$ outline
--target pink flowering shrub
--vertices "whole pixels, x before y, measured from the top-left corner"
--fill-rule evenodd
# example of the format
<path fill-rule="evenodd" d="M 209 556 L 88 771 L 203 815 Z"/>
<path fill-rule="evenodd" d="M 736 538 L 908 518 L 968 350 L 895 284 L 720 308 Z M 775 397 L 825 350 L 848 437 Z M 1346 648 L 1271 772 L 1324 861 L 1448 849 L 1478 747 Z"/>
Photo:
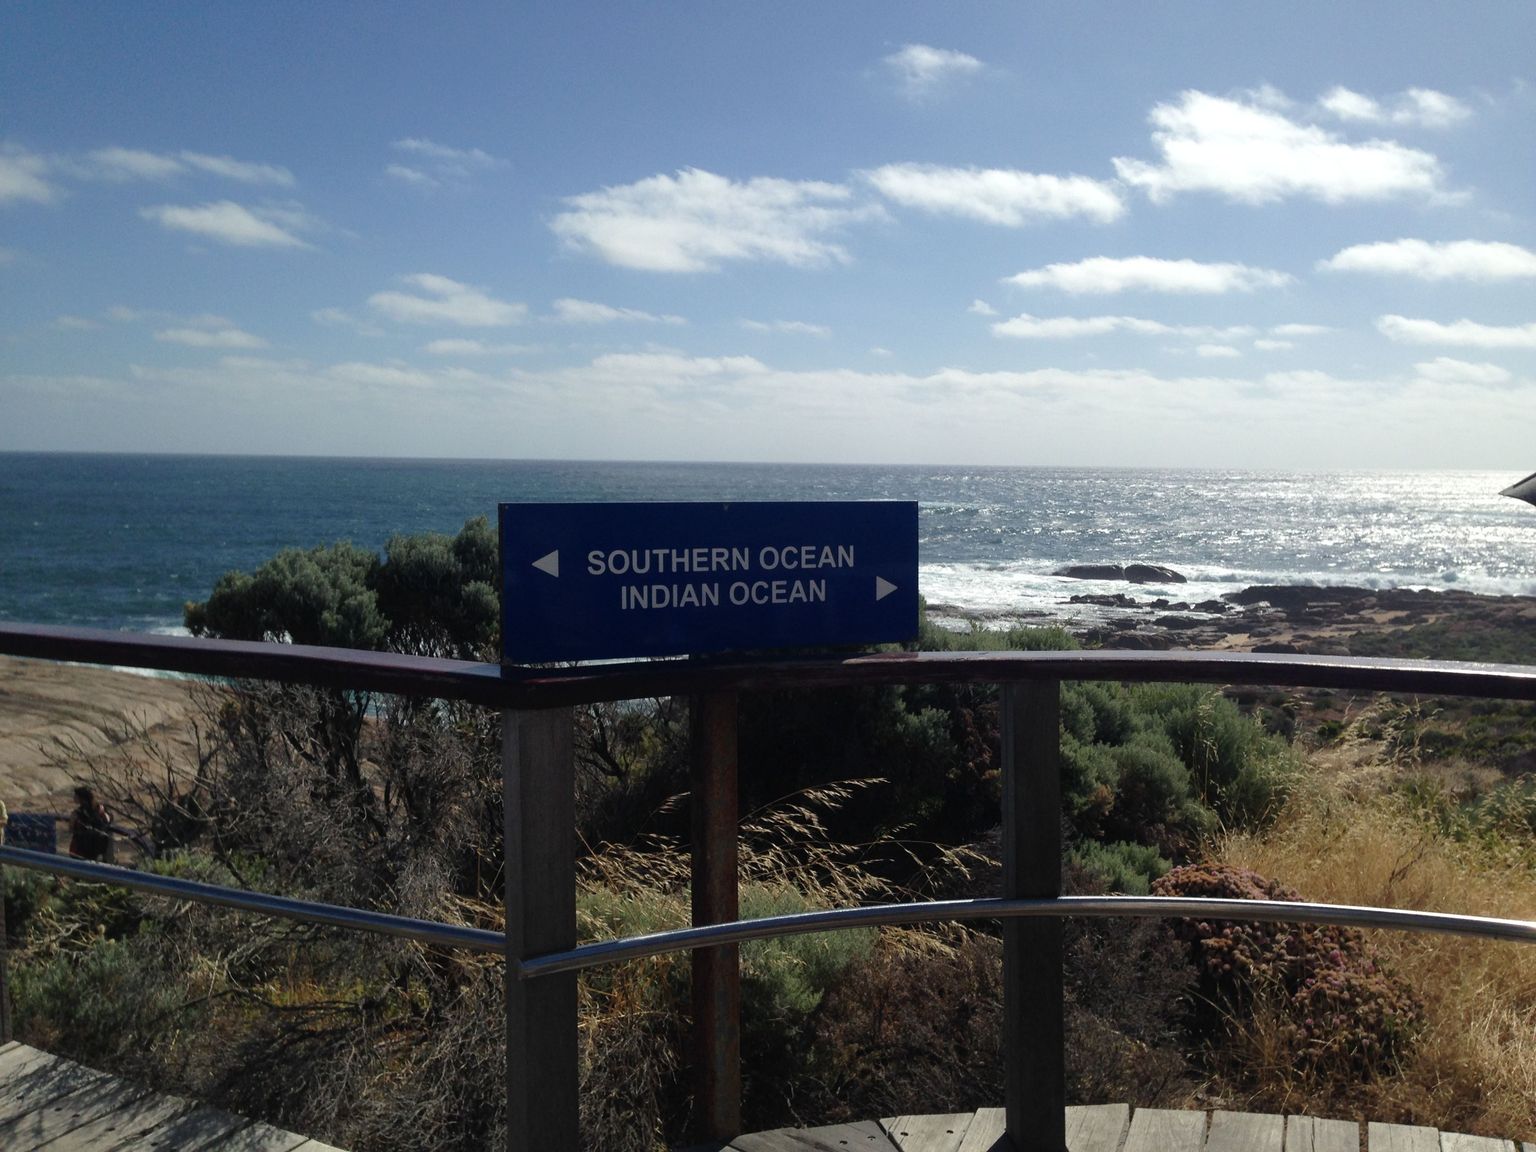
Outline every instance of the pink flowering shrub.
<path fill-rule="evenodd" d="M 1411 1046 L 1422 1019 L 1422 1004 L 1406 982 L 1388 969 L 1360 931 L 1350 928 L 1300 924 L 1184 919 L 1173 922 L 1175 934 L 1188 944 L 1198 975 L 1199 1000 L 1192 1021 L 1199 1032 L 1211 1037 L 1235 1020 L 1243 1023 L 1265 1008 L 1274 1016 L 1280 1055 L 1301 1071 L 1369 1078 L 1391 1072 Z M 1285 901 L 1301 900 L 1299 893 L 1252 871 L 1223 865 L 1201 864 L 1176 868 L 1152 884 L 1153 895 Z"/>

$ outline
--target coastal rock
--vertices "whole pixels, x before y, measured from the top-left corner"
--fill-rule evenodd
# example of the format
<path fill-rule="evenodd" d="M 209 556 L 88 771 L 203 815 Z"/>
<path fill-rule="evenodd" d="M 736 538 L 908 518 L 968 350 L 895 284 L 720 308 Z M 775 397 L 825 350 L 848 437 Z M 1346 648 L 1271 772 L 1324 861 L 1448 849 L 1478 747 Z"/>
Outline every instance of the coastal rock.
<path fill-rule="evenodd" d="M 1103 607 L 1134 608 L 1138 606 L 1135 599 L 1123 593 L 1113 594 L 1076 594 L 1070 597 L 1069 603 L 1080 604 L 1091 604 Z"/>
<path fill-rule="evenodd" d="M 1052 575 L 1076 579 L 1105 580 L 1123 580 L 1134 583 L 1184 583 L 1188 581 L 1184 575 L 1164 566 L 1139 563 L 1134 563 L 1126 566 L 1093 564 L 1070 565 L 1055 571 Z"/>
<path fill-rule="evenodd" d="M 1336 608 L 1342 603 L 1349 603 L 1361 600 L 1373 595 L 1371 591 L 1361 588 L 1303 585 L 1254 585 L 1235 592 L 1224 594 L 1222 599 L 1236 605 L 1245 606 L 1267 603 L 1275 608 L 1287 611 L 1304 608 L 1310 605 L 1329 605 Z"/>
<path fill-rule="evenodd" d="M 1155 627 L 1176 631 L 1205 628 L 1208 621 L 1194 617 L 1171 614 L 1155 618 L 1153 622 Z"/>
<path fill-rule="evenodd" d="M 1143 564 L 1132 564 L 1125 567 L 1125 579 L 1135 583 L 1185 583 L 1188 579 L 1182 574 L 1166 566 Z"/>
<path fill-rule="evenodd" d="M 1052 575 L 1076 579 L 1095 580 L 1125 580 L 1124 569 L 1121 565 L 1100 565 L 1084 564 L 1082 565 L 1071 565 L 1054 571 Z"/>

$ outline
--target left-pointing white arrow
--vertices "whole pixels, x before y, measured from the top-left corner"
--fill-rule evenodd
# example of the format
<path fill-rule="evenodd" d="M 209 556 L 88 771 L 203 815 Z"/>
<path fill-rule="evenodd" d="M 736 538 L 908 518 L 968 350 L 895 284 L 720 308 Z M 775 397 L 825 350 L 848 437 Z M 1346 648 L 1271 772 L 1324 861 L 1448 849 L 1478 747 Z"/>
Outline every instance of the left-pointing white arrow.
<path fill-rule="evenodd" d="M 533 562 L 532 566 L 554 577 L 558 578 L 560 574 L 559 569 L 559 553 L 557 549 L 541 557 Z"/>

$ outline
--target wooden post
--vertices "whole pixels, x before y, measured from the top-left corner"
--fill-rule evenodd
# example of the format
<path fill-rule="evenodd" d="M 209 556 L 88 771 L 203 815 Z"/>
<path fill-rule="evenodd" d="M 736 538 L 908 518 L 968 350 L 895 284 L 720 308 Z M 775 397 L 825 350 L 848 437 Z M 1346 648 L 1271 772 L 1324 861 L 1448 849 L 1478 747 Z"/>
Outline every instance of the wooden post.
<path fill-rule="evenodd" d="M 12 1020 L 8 965 L 7 924 L 5 910 L 5 868 L 0 865 L 0 1045 L 12 1041 Z M 0 845 L 4 845 L 4 824 L 0 822 Z M 1 812 L 4 805 L 0 805 Z"/>
<path fill-rule="evenodd" d="M 1065 1111 L 1063 936 L 1060 918 L 1004 920 L 1004 1020 L 1006 1129 L 1016 1152 L 1066 1152 Z M 1061 894 L 1061 810 L 1059 768 L 1059 683 L 1047 681 L 1005 684 L 1000 697 L 1003 788 L 1003 865 L 1002 894 L 1005 898 L 1056 897 Z"/>
<path fill-rule="evenodd" d="M 691 908 L 694 926 L 734 921 L 739 918 L 737 744 L 738 696 L 733 690 L 702 694 L 691 699 L 691 814 L 692 836 Z M 694 1114 L 699 1137 L 709 1140 L 726 1140 L 740 1133 L 741 1104 L 739 947 L 734 944 L 692 951 Z"/>
<path fill-rule="evenodd" d="M 524 958 L 574 947 L 576 940 L 574 853 L 575 839 L 573 715 L 570 709 L 503 712 L 504 839 L 507 952 L 507 1152 L 576 1152 L 579 1146 L 577 978 L 573 972 L 525 980 L 519 978 L 519 965 Z"/>

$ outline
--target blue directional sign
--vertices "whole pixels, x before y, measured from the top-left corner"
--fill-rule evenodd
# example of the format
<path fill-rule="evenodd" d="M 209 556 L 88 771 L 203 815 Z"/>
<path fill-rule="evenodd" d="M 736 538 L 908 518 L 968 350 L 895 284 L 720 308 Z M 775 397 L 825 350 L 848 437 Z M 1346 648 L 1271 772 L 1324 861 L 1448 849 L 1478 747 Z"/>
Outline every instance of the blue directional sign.
<path fill-rule="evenodd" d="M 503 663 L 519 664 L 586 659 L 716 653 L 735 650 L 902 641 L 917 635 L 918 507 L 916 502 L 501 504 L 499 510 L 502 579 Z"/>

